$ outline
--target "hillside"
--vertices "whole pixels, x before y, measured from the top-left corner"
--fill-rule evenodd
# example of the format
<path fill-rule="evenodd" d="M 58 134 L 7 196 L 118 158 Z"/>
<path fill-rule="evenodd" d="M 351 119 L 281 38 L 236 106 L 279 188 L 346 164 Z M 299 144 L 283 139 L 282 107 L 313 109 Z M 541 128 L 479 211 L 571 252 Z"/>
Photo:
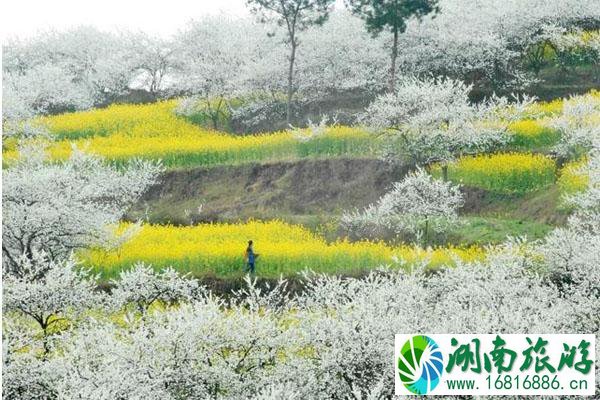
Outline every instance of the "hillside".
<path fill-rule="evenodd" d="M 179 115 L 177 99 L 143 105 L 113 105 L 103 109 L 38 118 L 39 122 L 48 125 L 53 140 L 48 142 L 47 153 L 53 163 L 70 159 L 73 146 L 103 157 L 118 169 L 125 169 L 133 159 L 162 164 L 164 170 L 125 216 L 124 221 L 141 221 L 141 234 L 129 240 L 117 239 L 118 246 L 100 250 L 95 248 L 79 250 L 83 262 L 109 278 L 138 261 L 144 260 L 158 268 L 171 265 L 200 277 L 237 280 L 244 273 L 239 266 L 239 251 L 249 239 L 260 239 L 262 249 L 271 249 L 263 260 L 262 277 L 292 276 L 304 269 L 345 275 L 363 273 L 371 267 L 400 258 L 411 263 L 427 260 L 431 267 L 460 258 L 466 260 L 480 258 L 488 246 L 501 244 L 508 237 L 542 238 L 554 227 L 564 225 L 569 213 L 560 196 L 586 187 L 573 164 L 578 157 L 556 157 L 554 150 L 562 135 L 554 123 L 577 102 L 598 102 L 598 92 L 569 100 L 559 99 L 528 104 L 518 119 L 510 122 L 488 118 L 472 122 L 476 136 L 499 124 L 505 124 L 499 142 L 493 150 L 451 155 L 447 164 L 447 185 L 460 184 L 460 206 L 456 211 L 456 218 L 447 228 L 431 230 L 422 238 L 409 231 L 397 232 L 390 226 L 364 231 L 356 230 L 343 220 L 350 215 L 359 216 L 416 171 L 414 161 L 401 145 L 394 150 L 399 156 L 393 163 L 382 161 L 381 156 L 389 144 L 388 138 L 362 126 L 321 126 L 241 136 L 206 128 L 193 118 Z M 439 163 L 420 163 L 429 178 L 441 183 L 444 174 Z M 9 167 L 20 156 L 15 142 L 7 141 L 4 151 L 4 164 Z M 212 228 L 219 234 L 208 248 L 199 238 Z M 317 246 L 323 255 L 303 256 L 302 249 Z M 511 112 L 513 105 L 505 104 L 496 112 L 500 115 Z M 115 227 L 117 237 L 129 227 Z M 269 221 L 286 224 L 271 229 Z M 224 257 L 218 250 L 232 247 Z"/>
<path fill-rule="evenodd" d="M 128 219 L 146 218 L 151 223 L 183 225 L 191 225 L 200 223 L 279 219 L 308 226 L 315 230 L 338 219 L 344 211 L 364 207 L 376 201 L 409 171 L 415 168 L 410 166 L 393 166 L 377 159 L 332 159 L 328 160 L 309 160 L 235 166 L 166 171 L 161 177 L 158 184 L 151 187 L 128 213 Z M 541 236 L 552 226 L 564 223 L 567 213 L 558 209 L 559 191 L 555 186 L 524 196 L 503 196 L 475 187 L 464 187 L 465 202 L 460 214 L 473 218 L 473 226 L 461 229 L 457 237 L 450 239 L 457 244 L 470 228 L 476 231 L 468 240 L 479 243 L 502 241 L 505 234 L 529 233 L 534 238 Z M 330 227 L 329 237 L 334 238 L 344 234 Z"/>
<path fill-rule="evenodd" d="M 213 0 L 155 5 L 60 2 L 13 2 L 5 14 L 22 32 L 2 45 L 2 399 L 17 400 L 388 400 L 427 395 L 466 400 L 503 396 L 510 399 L 598 397 L 600 390 L 600 106 L 600 0 Z"/>
<path fill-rule="evenodd" d="M 154 222 L 169 222 L 181 224 L 233 220 L 237 219 L 338 214 L 345 209 L 364 206 L 377 200 L 393 183 L 404 176 L 410 167 L 395 167 L 376 159 L 349 158 L 345 159 L 324 159 L 227 166 L 168 171 L 161 176 L 159 183 L 148 190 L 131 214 L 136 217 L 148 207 L 150 220 Z M 190 219 L 184 215 L 186 209 L 193 211 Z M 198 214 L 196 210 L 202 203 L 202 212 Z"/>
<path fill-rule="evenodd" d="M 102 109 L 40 118 L 50 129 L 55 140 L 49 143 L 49 156 L 57 162 L 70 157 L 72 144 L 105 157 L 122 168 L 132 159 L 160 160 L 165 170 L 126 215 L 125 220 L 144 222 L 140 236 L 106 253 L 92 249 L 80 252 L 85 262 L 110 276 L 138 260 L 147 259 L 157 267 L 175 265 L 198 276 L 238 279 L 242 271 L 237 269 L 239 252 L 234 249 L 252 237 L 263 242 L 262 247 L 272 252 L 263 263 L 263 276 L 275 276 L 278 271 L 290 276 L 306 267 L 319 271 L 352 274 L 364 272 L 371 263 L 384 263 L 393 253 L 415 261 L 433 257 L 444 263 L 455 257 L 480 257 L 483 246 L 500 244 L 510 235 L 540 240 L 554 227 L 565 223 L 568 213 L 560 198 L 567 190 L 578 190 L 577 173 L 563 174 L 564 165 L 569 159 L 555 157 L 551 151 L 561 137 L 551 122 L 560 117 L 567 102 L 559 100 L 530 104 L 522 118 L 508 124 L 505 144 L 488 154 L 463 155 L 447 165 L 449 182 L 459 183 L 462 200 L 455 222 L 443 232 L 429 232 L 423 243 L 416 245 L 411 234 L 385 230 L 366 234 L 355 232 L 342 222 L 343 216 L 375 204 L 416 168 L 407 155 L 393 163 L 382 161 L 379 156 L 386 145 L 384 139 L 359 126 L 318 127 L 242 136 L 215 131 L 198 125 L 196 120 L 176 114 L 177 100 L 144 105 L 115 105 Z M 220 247 L 205 247 L 199 239 L 206 231 L 220 227 L 218 234 L 223 247 L 234 246 L 217 267 L 218 253 L 210 259 L 204 256 Z M 261 221 L 280 221 L 285 224 L 274 229 L 281 231 L 281 237 L 260 234 Z M 9 141 L 5 146 L 5 164 L 12 164 L 19 154 Z M 327 258 L 324 254 L 342 254 L 346 251 L 353 255 L 344 263 Z M 318 244 L 322 255 L 302 256 L 301 250 Z M 425 166 L 433 177 L 442 177 L 440 166 L 434 163 Z M 290 260 L 281 259 L 286 247 L 300 252 Z M 476 121 L 478 130 L 502 121 Z M 162 243 L 171 243 L 172 256 L 166 248 L 157 253 Z M 584 98 L 597 101 L 598 94 L 593 93 Z M 201 229 L 189 237 L 188 229 Z"/>

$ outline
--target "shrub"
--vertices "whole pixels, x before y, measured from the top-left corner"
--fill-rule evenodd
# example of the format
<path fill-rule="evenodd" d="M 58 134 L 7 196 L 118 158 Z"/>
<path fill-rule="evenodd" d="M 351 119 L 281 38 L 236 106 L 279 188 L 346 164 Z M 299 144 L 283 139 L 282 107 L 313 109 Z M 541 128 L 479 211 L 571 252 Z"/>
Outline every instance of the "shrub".
<path fill-rule="evenodd" d="M 258 132 L 267 130 L 272 127 L 287 128 L 281 124 L 285 121 L 286 111 L 286 105 L 285 100 L 274 98 L 261 98 L 257 99 L 247 99 L 240 105 L 232 109 L 231 116 L 231 125 L 235 131 L 252 132 Z"/>
<path fill-rule="evenodd" d="M 197 96 L 181 99 L 174 111 L 176 114 L 185 118 L 193 124 L 209 129 L 226 131 L 230 131 L 231 127 L 231 105 L 229 100 L 222 98 L 204 99 Z"/>

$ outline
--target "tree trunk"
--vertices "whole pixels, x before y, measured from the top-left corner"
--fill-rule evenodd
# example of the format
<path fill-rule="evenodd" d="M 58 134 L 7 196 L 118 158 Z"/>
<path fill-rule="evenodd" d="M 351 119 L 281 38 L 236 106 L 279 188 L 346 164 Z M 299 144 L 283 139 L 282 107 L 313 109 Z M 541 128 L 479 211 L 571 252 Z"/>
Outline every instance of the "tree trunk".
<path fill-rule="evenodd" d="M 291 122 L 291 110 L 293 94 L 293 79 L 294 67 L 296 52 L 296 48 L 297 46 L 295 38 L 296 37 L 292 37 L 290 42 L 291 44 L 291 52 L 289 62 L 287 90 L 286 118 L 286 124 L 289 126 Z"/>
<path fill-rule="evenodd" d="M 215 130 L 219 130 L 219 117 L 220 117 L 223 98 L 221 97 L 215 107 L 214 112 L 211 112 L 211 117 L 213 125 L 213 129 Z"/>
<path fill-rule="evenodd" d="M 443 181 L 446 182 L 448 181 L 448 164 L 446 163 L 444 163 L 441 168 L 442 169 Z"/>
<path fill-rule="evenodd" d="M 40 320 L 38 320 L 42 329 L 43 333 L 42 343 L 43 345 L 43 352 L 42 356 L 43 360 L 47 360 L 50 353 L 49 339 L 48 328 L 48 320 L 44 320 L 40 318 Z"/>
<path fill-rule="evenodd" d="M 389 77 L 388 92 L 393 93 L 395 89 L 396 73 L 396 63 L 398 52 L 398 39 L 399 33 L 397 27 L 393 27 L 393 42 L 391 58 L 391 64 L 389 73 Z"/>

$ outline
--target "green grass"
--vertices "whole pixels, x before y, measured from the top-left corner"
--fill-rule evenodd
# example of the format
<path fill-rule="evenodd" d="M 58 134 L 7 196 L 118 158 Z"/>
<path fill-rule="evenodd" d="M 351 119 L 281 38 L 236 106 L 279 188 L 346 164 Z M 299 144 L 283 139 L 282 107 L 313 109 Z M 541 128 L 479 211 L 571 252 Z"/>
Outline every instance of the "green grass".
<path fill-rule="evenodd" d="M 560 139 L 560 133 L 556 130 L 544 125 L 541 121 L 532 119 L 526 119 L 524 120 L 513 123 L 509 129 L 511 136 L 511 141 L 508 147 L 522 151 L 541 151 L 550 149 L 553 146 L 557 144 Z"/>
<path fill-rule="evenodd" d="M 531 220 L 523 219 L 507 219 L 479 216 L 463 217 L 464 224 L 450 231 L 447 235 L 447 243 L 457 245 L 466 245 L 464 246 L 477 245 L 496 244 L 505 241 L 508 236 L 515 237 L 526 237 L 531 240 L 540 239 L 544 237 L 553 227 L 550 225 Z"/>
<path fill-rule="evenodd" d="M 557 184 L 539 190 L 521 195 L 508 195 L 489 192 L 484 192 L 472 199 L 467 207 L 463 212 L 464 216 L 503 219 L 534 221 L 552 226 L 561 225 L 565 223 L 568 216 L 560 207 L 561 201 L 561 193 Z"/>
<path fill-rule="evenodd" d="M 475 156 L 465 156 L 452 163 L 448 167 L 448 177 L 451 181 L 465 185 L 484 189 L 495 193 L 506 194 L 523 194 L 541 189 L 554 183 L 556 169 L 554 160 L 541 154 L 515 153 L 499 153 L 497 154 L 483 154 Z M 438 177 L 442 175 L 440 166 L 436 165 L 431 168 L 433 175 Z"/>
<path fill-rule="evenodd" d="M 308 143 L 293 143 L 288 146 L 275 146 L 251 149 L 247 151 L 233 151 L 181 153 L 165 154 L 159 158 L 141 156 L 140 158 L 153 160 L 160 159 L 163 165 L 170 169 L 183 169 L 197 167 L 237 166 L 254 163 L 266 163 L 301 160 L 306 159 L 324 159 L 354 157 L 359 158 L 376 156 L 372 146 L 372 140 L 352 139 L 316 139 Z M 128 163 L 130 159 L 113 159 L 115 163 L 119 165 Z"/>

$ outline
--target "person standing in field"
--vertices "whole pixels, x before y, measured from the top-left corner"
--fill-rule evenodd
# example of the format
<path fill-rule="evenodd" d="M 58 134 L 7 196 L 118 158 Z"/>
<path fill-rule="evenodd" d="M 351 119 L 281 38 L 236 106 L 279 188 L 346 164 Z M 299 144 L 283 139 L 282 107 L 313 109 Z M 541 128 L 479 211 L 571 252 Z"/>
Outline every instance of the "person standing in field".
<path fill-rule="evenodd" d="M 248 244 L 248 246 L 245 253 L 245 257 L 247 265 L 245 270 L 253 274 L 255 273 L 255 261 L 259 254 L 254 253 L 253 245 L 253 241 L 249 239 Z"/>

